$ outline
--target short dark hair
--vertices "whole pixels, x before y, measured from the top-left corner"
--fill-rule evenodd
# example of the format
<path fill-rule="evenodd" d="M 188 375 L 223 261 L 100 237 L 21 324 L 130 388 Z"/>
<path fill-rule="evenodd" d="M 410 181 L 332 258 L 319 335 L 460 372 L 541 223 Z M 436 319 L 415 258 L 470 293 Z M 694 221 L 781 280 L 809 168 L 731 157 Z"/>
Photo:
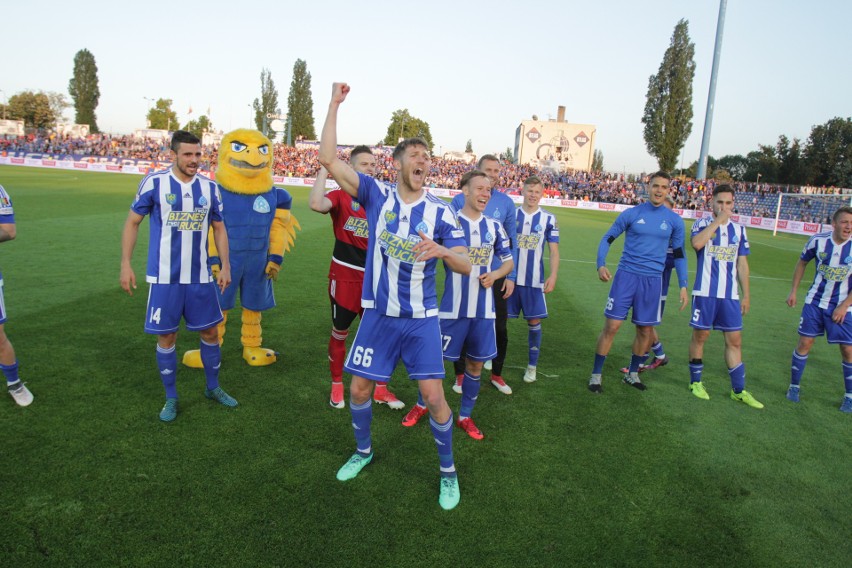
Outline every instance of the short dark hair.
<path fill-rule="evenodd" d="M 670 183 L 672 179 L 672 177 L 669 173 L 662 170 L 658 170 L 660 171 L 655 172 L 650 175 L 648 179 L 649 181 L 657 177 L 661 177 L 668 180 Z"/>
<path fill-rule="evenodd" d="M 178 150 L 181 143 L 194 144 L 201 144 L 201 140 L 195 135 L 190 132 L 182 130 L 178 130 L 173 133 L 170 144 L 170 149 L 177 153 Z"/>
<path fill-rule="evenodd" d="M 476 177 L 487 177 L 485 173 L 478 169 L 474 169 L 465 173 L 462 177 L 459 184 L 459 189 L 461 189 L 469 184 L 472 179 Z"/>
<path fill-rule="evenodd" d="M 735 190 L 731 185 L 727 184 L 716 185 L 712 193 L 713 198 L 720 193 L 730 193 L 733 197 L 735 194 Z"/>
<path fill-rule="evenodd" d="M 543 185 L 541 179 L 537 176 L 534 175 L 529 177 L 524 180 L 523 185 L 525 187 L 535 185 Z"/>
<path fill-rule="evenodd" d="M 429 150 L 429 146 L 423 138 L 419 137 L 413 137 L 405 139 L 397 144 L 393 151 L 392 156 L 393 160 L 398 160 L 409 147 L 416 146 L 422 146 Z"/>
<path fill-rule="evenodd" d="M 832 223 L 836 222 L 841 214 L 852 214 L 852 206 L 845 205 L 838 208 L 834 213 L 832 217 Z"/>
<path fill-rule="evenodd" d="M 499 163 L 500 161 L 498 157 L 492 154 L 485 154 L 479 158 L 477 164 L 477 168 L 481 169 L 485 161 L 496 161 Z"/>
<path fill-rule="evenodd" d="M 350 154 L 350 162 L 354 160 L 357 155 L 364 153 L 368 154 L 373 155 L 372 150 L 368 146 L 364 145 L 358 145 L 353 148 Z"/>

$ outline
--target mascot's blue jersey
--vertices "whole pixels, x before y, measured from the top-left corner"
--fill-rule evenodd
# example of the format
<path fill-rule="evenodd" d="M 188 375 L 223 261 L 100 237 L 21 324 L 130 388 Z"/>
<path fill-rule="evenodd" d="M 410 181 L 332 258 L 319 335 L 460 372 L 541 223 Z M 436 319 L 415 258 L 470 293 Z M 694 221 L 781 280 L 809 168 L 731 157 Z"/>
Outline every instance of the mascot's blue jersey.
<path fill-rule="evenodd" d="M 270 242 L 270 229 L 277 209 L 290 210 L 292 203 L 292 196 L 285 190 L 273 186 L 268 192 L 259 194 L 243 194 L 230 191 L 220 185 L 223 205 L 223 209 L 228 210 L 225 221 L 229 243 L 229 250 L 233 252 L 260 251 L 264 254 L 268 251 Z"/>

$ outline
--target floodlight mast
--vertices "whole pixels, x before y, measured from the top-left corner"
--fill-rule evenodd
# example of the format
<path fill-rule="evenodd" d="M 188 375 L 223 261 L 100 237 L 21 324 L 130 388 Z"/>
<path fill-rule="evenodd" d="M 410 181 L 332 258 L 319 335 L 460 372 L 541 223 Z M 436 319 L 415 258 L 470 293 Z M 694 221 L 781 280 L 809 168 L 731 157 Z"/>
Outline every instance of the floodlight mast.
<path fill-rule="evenodd" d="M 712 125 L 718 69 L 720 57 L 727 0 L 720 0 L 720 6 L 718 18 L 713 61 L 704 127 L 702 141 L 696 175 L 696 179 L 702 180 L 706 178 L 707 162 L 709 150 L 709 142 Z"/>

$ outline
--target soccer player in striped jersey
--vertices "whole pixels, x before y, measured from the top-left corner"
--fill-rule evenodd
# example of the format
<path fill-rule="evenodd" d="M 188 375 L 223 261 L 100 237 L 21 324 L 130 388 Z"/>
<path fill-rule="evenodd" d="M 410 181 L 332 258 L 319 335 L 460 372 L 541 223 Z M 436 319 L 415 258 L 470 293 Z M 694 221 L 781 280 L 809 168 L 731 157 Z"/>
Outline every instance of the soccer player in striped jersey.
<path fill-rule="evenodd" d="M 500 160 L 494 154 L 485 154 L 478 160 L 477 169 L 485 173 L 491 184 L 491 196 L 483 214 L 499 222 L 508 236 L 513 250 L 516 233 L 516 207 L 512 198 L 499 187 Z M 503 277 L 494 282 L 495 320 L 497 354 L 492 361 L 485 363 L 484 368 L 491 371 L 490 383 L 502 393 L 509 395 L 512 391 L 503 378 L 503 368 L 508 346 L 507 315 L 507 300 L 511 293 L 509 286 L 513 285 Z M 465 366 L 465 361 L 461 359 L 453 364 L 456 380 L 453 390 L 461 395 Z M 460 211 L 465 205 L 465 195 L 459 194 L 453 198 L 451 204 L 456 211 Z M 496 271 L 500 266 L 499 259 L 495 259 L 495 264 L 491 267 Z"/>
<path fill-rule="evenodd" d="M 693 299 L 691 325 L 693 332 L 689 350 L 690 390 L 699 399 L 708 400 L 709 396 L 702 381 L 704 345 L 712 328 L 723 332 L 725 343 L 725 358 L 732 386 L 731 399 L 744 403 L 753 408 L 760 409 L 764 406 L 745 390 L 745 366 L 742 360 L 742 339 L 741 335 L 743 316 L 748 313 L 750 304 L 749 269 L 747 257 L 750 251 L 745 228 L 730 220 L 734 205 L 734 189 L 729 185 L 723 184 L 715 187 L 712 194 L 712 216 L 704 217 L 693 224 L 691 235 L 691 243 L 697 255 L 696 275 L 692 293 Z M 742 299 L 739 294 L 738 283 L 742 291 Z"/>
<path fill-rule="evenodd" d="M 825 335 L 829 344 L 839 344 L 842 360 L 842 370 L 845 392 L 840 410 L 852 414 L 852 317 L 849 313 L 852 308 L 852 295 L 849 288 L 852 283 L 852 206 L 842 206 L 832 216 L 833 231 L 815 234 L 806 244 L 794 271 L 791 291 L 787 299 L 787 306 L 794 307 L 797 302 L 797 290 L 809 261 L 816 259 L 816 269 L 813 283 L 808 292 L 802 309 L 798 332 L 800 337 L 792 356 L 791 381 L 786 397 L 793 402 L 799 402 L 800 383 L 815 337 Z"/>
<path fill-rule="evenodd" d="M 345 356 L 345 344 L 349 328 L 353 322 L 364 311 L 360 304 L 369 229 L 364 208 L 347 193 L 339 188 L 326 192 L 327 169 L 321 167 L 309 196 L 309 206 L 316 212 L 331 215 L 335 237 L 335 243 L 329 273 L 329 295 L 332 313 L 332 328 L 328 348 L 328 353 L 332 382 L 329 404 L 334 408 L 344 409 L 344 388 L 342 375 Z M 350 165 L 357 172 L 373 176 L 376 168 L 376 158 L 368 147 L 363 145 L 354 147 L 350 154 Z M 401 409 L 406 406 L 387 387 L 387 382 L 377 380 L 373 400 L 379 404 L 386 404 L 393 409 Z"/>
<path fill-rule="evenodd" d="M 447 270 L 444 290 L 439 315 L 443 344 L 444 358 L 454 362 L 464 358 L 461 406 L 456 424 L 474 439 L 480 440 L 485 436 L 470 417 L 480 389 L 480 377 L 484 362 L 495 357 L 497 351 L 495 321 L 495 295 L 493 290 L 497 282 L 511 272 L 514 264 L 509 239 L 499 222 L 483 214 L 491 195 L 491 183 L 485 173 L 479 170 L 472 170 L 463 175 L 460 185 L 466 203 L 458 213 L 459 222 L 464 233 L 472 270 L 468 276 Z M 428 412 L 422 397 L 402 421 L 403 426 L 412 426 Z M 499 269 L 491 271 L 495 258 L 500 261 Z"/>
<path fill-rule="evenodd" d="M 29 406 L 35 398 L 19 377 L 18 372 L 19 367 L 14 348 L 5 333 L 5 323 L 7 319 L 4 294 L 4 288 L 2 275 L 0 275 L 0 367 L 6 379 L 8 392 L 19 406 Z M 14 217 L 14 212 L 11 199 L 5 189 L 0 185 L 0 242 L 12 241 L 16 236 L 16 227 Z"/>
<path fill-rule="evenodd" d="M 684 225 L 680 217 L 664 205 L 671 179 L 669 173 L 658 171 L 649 177 L 649 201 L 622 212 L 602 238 L 598 248 L 597 261 L 598 278 L 602 281 L 612 283 L 604 312 L 605 324 L 597 340 L 594 364 L 588 386 L 590 392 L 602 393 L 601 377 L 604 363 L 616 334 L 632 307 L 632 322 L 636 327 L 629 372 L 623 378 L 624 382 L 640 390 L 646 389 L 638 375 L 639 366 L 645 359 L 653 338 L 652 330 L 661 320 L 662 273 L 665 266 L 667 250 L 671 242 L 680 291 L 680 310 L 684 309 L 688 301 L 687 284 L 687 268 L 684 252 Z M 621 233 L 626 233 L 623 253 L 614 278 L 606 266 L 606 258 L 611 244 Z"/>
<path fill-rule="evenodd" d="M 522 312 L 528 324 L 528 365 L 522 380 L 528 383 L 536 382 L 537 377 L 537 365 L 542 337 L 541 320 L 548 317 L 545 295 L 554 290 L 558 276 L 559 262 L 559 230 L 555 216 L 539 207 L 540 200 L 543 194 L 543 184 L 537 176 L 531 176 L 524 181 L 522 190 L 523 204 L 517 208 L 516 219 L 516 248 L 513 252 L 516 261 L 514 270 L 507 280 L 512 283 L 513 290 L 507 301 L 508 318 L 517 318 Z M 544 273 L 544 251 L 546 242 L 549 250 L 549 275 L 545 280 Z"/>
<path fill-rule="evenodd" d="M 150 216 L 150 236 L 146 280 L 150 285 L 146 315 L 145 332 L 158 336 L 156 359 L 166 394 L 166 402 L 159 415 L 162 421 L 171 422 L 177 417 L 178 399 L 176 385 L 177 361 L 175 346 L 180 320 L 183 315 L 188 331 L 199 331 L 201 356 L 206 376 L 205 396 L 228 407 L 235 407 L 238 403 L 220 387 L 218 379 L 221 357 L 217 326 L 223 319 L 215 286 L 223 291 L 231 282 L 227 234 L 221 215 L 221 199 L 215 182 L 197 173 L 202 154 L 200 139 L 187 131 L 175 131 L 170 146 L 174 161 L 171 168 L 150 174 L 142 180 L 123 229 L 120 285 L 131 296 L 136 286 L 136 278 L 131 262 L 140 224 L 146 215 Z M 208 231 L 211 225 L 222 266 L 215 285 L 207 262 L 207 245 Z"/>
<path fill-rule="evenodd" d="M 365 208 L 370 229 L 362 299 L 364 314 L 343 369 L 353 375 L 350 387 L 350 408 L 357 452 L 338 470 L 337 477 L 341 482 L 354 478 L 372 459 L 371 423 L 372 419 L 371 393 L 374 381 L 388 381 L 398 361 L 402 359 L 410 378 L 416 380 L 430 413 L 430 426 L 437 446 L 441 472 L 439 502 L 443 509 L 453 509 L 461 499 L 452 450 L 452 413 L 444 397 L 442 382 L 444 375 L 436 286 L 436 265 L 440 258 L 451 271 L 469 275 L 471 269 L 463 233 L 450 206 L 425 191 L 424 185 L 431 161 L 428 145 L 420 138 L 405 139 L 393 151 L 393 163 L 397 173 L 397 186 L 393 187 L 355 171 L 337 156 L 337 114 L 350 89 L 346 83 L 334 83 L 319 150 L 319 159 L 341 187 Z"/>

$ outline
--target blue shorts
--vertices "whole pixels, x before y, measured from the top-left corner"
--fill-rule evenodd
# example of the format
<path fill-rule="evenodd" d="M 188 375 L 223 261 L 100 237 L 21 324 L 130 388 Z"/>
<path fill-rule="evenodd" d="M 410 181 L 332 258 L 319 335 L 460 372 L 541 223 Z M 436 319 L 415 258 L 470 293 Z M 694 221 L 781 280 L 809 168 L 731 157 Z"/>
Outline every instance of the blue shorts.
<path fill-rule="evenodd" d="M 662 313 L 661 305 L 662 299 L 662 276 L 644 276 L 621 270 L 617 270 L 612 283 L 604 314 L 607 319 L 626 320 L 628 311 L 632 308 L 632 323 L 641 326 L 656 326 L 660 324 Z"/>
<path fill-rule="evenodd" d="M 3 288 L 4 286 L 2 275 L 0 275 L 0 324 L 4 324 L 7 320 L 7 316 L 5 307 L 4 290 Z"/>
<path fill-rule="evenodd" d="M 727 299 L 713 297 L 693 296 L 690 326 L 696 329 L 706 330 L 713 329 L 725 332 L 740 331 L 743 327 L 742 320 L 741 305 L 739 300 Z"/>
<path fill-rule="evenodd" d="M 230 259 L 232 282 L 219 297 L 222 310 L 232 310 L 235 306 L 237 293 L 239 292 L 241 307 L 255 311 L 263 311 L 275 307 L 275 303 L 273 291 L 273 281 L 267 278 L 265 271 L 268 262 L 266 251 L 261 253 L 233 254 Z"/>
<path fill-rule="evenodd" d="M 518 318 L 521 312 L 526 320 L 547 318 L 548 314 L 543 289 L 529 286 L 516 285 L 512 294 L 507 300 L 507 313 L 509 318 Z"/>
<path fill-rule="evenodd" d="M 150 284 L 145 326 L 145 333 L 160 335 L 178 332 L 181 317 L 184 318 L 187 330 L 194 331 L 207 330 L 224 320 L 218 301 L 218 288 L 213 282 L 200 284 Z"/>
<path fill-rule="evenodd" d="M 852 345 L 852 314 L 847 314 L 842 324 L 837 324 L 831 318 L 836 305 L 830 309 L 821 309 L 818 305 L 810 304 L 804 304 L 802 310 L 798 331 L 801 336 L 814 337 L 826 335 L 828 344 Z"/>
<path fill-rule="evenodd" d="M 343 369 L 348 373 L 372 380 L 389 381 L 398 362 L 401 358 L 411 379 L 443 379 L 445 375 L 443 361 L 440 325 L 437 317 L 419 318 L 399 318 L 382 315 L 376 309 L 365 309 L 355 338 L 348 353 Z"/>
<path fill-rule="evenodd" d="M 496 357 L 497 353 L 495 323 L 495 319 L 477 318 L 461 318 L 457 319 L 440 319 L 440 326 L 443 343 L 443 357 L 448 360 L 458 361 L 464 352 L 466 357 L 475 361 L 487 361 Z"/>

